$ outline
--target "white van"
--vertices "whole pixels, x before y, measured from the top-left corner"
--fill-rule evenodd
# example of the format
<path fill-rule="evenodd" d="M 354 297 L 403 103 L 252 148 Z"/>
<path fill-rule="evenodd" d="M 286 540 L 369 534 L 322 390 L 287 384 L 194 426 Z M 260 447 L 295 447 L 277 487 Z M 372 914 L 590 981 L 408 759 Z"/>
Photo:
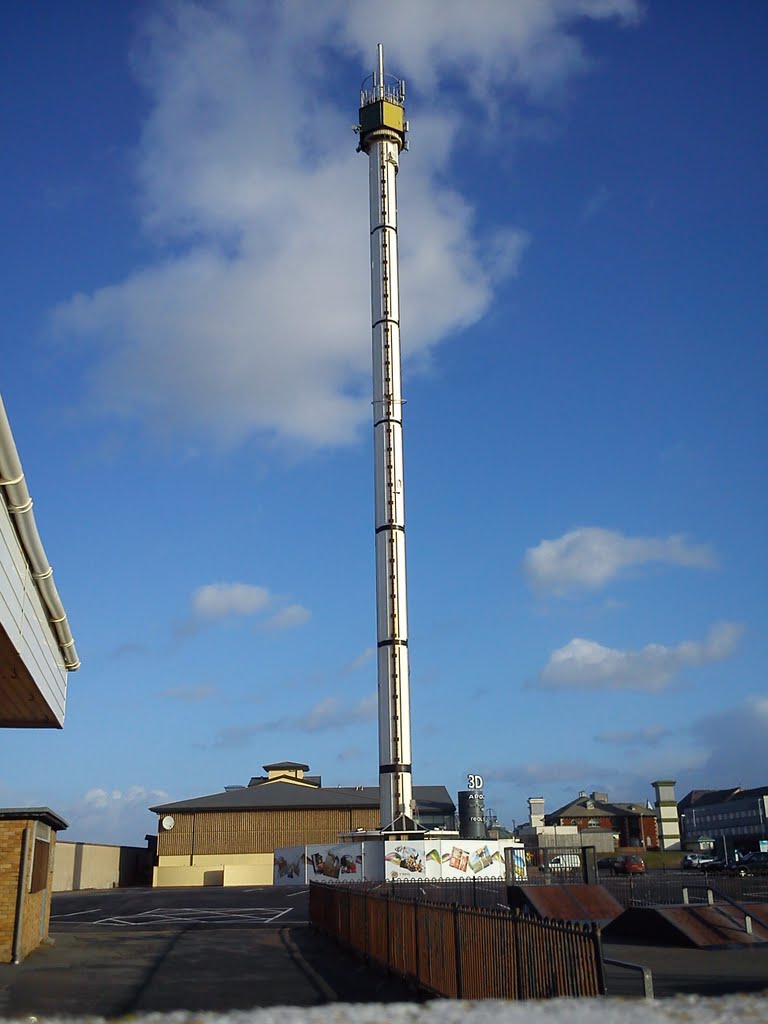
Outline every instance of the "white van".
<path fill-rule="evenodd" d="M 581 856 L 577 853 L 565 853 L 556 855 L 549 860 L 548 866 L 551 871 L 569 871 L 581 869 Z"/>

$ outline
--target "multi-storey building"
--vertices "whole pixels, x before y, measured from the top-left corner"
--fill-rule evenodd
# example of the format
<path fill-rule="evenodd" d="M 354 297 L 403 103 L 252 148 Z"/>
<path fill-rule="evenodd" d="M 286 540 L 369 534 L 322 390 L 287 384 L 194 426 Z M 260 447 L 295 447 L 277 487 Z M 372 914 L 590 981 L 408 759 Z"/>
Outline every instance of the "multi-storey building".
<path fill-rule="evenodd" d="M 749 789 L 738 787 L 715 790 L 691 790 L 678 804 L 683 847 L 696 848 L 702 845 L 702 841 L 712 840 L 721 855 L 728 856 L 738 849 L 744 852 L 758 849 L 761 841 L 768 842 L 768 785 Z"/>

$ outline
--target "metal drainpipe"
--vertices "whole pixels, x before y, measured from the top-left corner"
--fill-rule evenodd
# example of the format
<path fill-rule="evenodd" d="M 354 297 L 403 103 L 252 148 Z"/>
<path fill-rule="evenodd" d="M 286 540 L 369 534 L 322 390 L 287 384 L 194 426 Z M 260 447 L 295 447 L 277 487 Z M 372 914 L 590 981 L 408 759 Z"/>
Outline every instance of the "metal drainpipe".
<path fill-rule="evenodd" d="M 13 964 L 18 965 L 21 961 L 21 947 L 23 928 L 26 888 L 28 854 L 31 831 L 31 825 L 25 828 L 22 840 L 21 866 L 18 880 L 16 912 L 13 939 Z"/>

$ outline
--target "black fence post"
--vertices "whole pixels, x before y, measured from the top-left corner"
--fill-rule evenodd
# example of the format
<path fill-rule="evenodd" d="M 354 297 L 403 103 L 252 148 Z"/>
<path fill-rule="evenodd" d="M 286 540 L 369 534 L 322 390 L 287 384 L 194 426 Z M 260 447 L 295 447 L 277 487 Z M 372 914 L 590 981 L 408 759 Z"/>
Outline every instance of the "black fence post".
<path fill-rule="evenodd" d="M 607 991 L 607 984 L 601 939 L 601 931 L 600 927 L 596 922 L 592 922 L 591 927 L 591 939 L 594 950 L 597 975 L 598 990 L 600 995 L 605 995 Z"/>
<path fill-rule="evenodd" d="M 413 905 L 414 948 L 414 954 L 415 958 L 414 971 L 415 979 L 418 985 L 420 982 L 420 956 L 419 933 L 419 911 L 420 905 L 419 901 L 415 901 Z"/>
<path fill-rule="evenodd" d="M 362 896 L 363 906 L 363 913 L 364 925 L 363 932 L 364 956 L 367 963 L 370 959 L 369 950 L 369 924 L 368 920 L 369 902 L 369 895 L 367 890 L 364 891 Z"/>
<path fill-rule="evenodd" d="M 391 941 L 390 905 L 391 901 L 391 897 L 385 897 L 386 913 L 386 950 L 387 968 L 391 972 L 392 964 Z"/>
<path fill-rule="evenodd" d="M 461 946 L 459 904 L 454 902 L 453 909 L 454 943 L 455 955 L 456 979 L 456 998 L 463 998 L 462 956 L 461 951 Z"/>
<path fill-rule="evenodd" d="M 523 965 L 521 951 L 520 933 L 521 923 L 521 913 L 518 907 L 513 912 L 514 917 L 512 930 L 513 938 L 513 945 L 515 964 L 516 988 L 516 992 L 515 996 L 517 1000 L 521 1000 L 525 998 L 523 994 Z"/>

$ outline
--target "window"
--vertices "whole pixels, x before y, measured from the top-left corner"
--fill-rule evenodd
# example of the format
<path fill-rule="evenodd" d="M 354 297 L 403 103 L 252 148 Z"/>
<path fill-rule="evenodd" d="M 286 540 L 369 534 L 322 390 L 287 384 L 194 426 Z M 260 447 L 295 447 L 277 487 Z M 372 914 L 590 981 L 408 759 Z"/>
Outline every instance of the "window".
<path fill-rule="evenodd" d="M 32 848 L 32 862 L 30 876 L 29 891 L 33 893 L 39 892 L 47 888 L 49 870 L 51 866 L 50 857 L 50 847 L 52 831 L 50 827 L 43 822 L 37 820 L 34 827 L 34 838 Z"/>
<path fill-rule="evenodd" d="M 590 828 L 596 828 L 600 827 L 600 821 L 596 819 L 592 818 L 588 820 L 587 825 Z"/>
<path fill-rule="evenodd" d="M 47 886 L 49 865 L 50 844 L 47 840 L 36 838 L 34 842 L 32 867 L 29 892 L 34 893 L 44 890 Z"/>

